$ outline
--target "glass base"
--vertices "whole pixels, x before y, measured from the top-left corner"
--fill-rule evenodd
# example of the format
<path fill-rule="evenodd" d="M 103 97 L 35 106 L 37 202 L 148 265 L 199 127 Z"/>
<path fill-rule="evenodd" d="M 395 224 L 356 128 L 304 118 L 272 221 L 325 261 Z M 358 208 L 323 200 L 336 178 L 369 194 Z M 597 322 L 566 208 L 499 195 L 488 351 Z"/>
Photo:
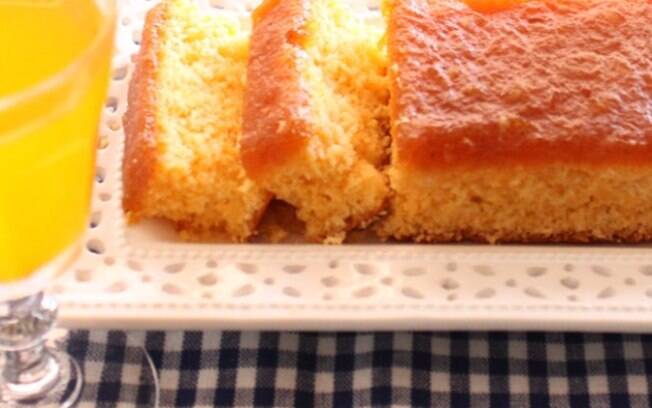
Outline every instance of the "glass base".
<path fill-rule="evenodd" d="M 141 353 L 141 362 L 142 366 L 141 373 L 139 377 L 139 390 L 138 394 L 135 398 L 134 405 L 140 408 L 158 408 L 160 403 L 160 385 L 158 379 L 158 373 L 151 357 L 145 348 L 140 348 Z"/>
<path fill-rule="evenodd" d="M 47 336 L 55 323 L 57 312 L 57 304 L 53 299 L 39 292 L 30 296 L 0 303 L 0 407 L 37 406 L 70 407 L 78 400 L 83 382 L 79 365 L 66 354 L 54 348 L 47 347 Z"/>
<path fill-rule="evenodd" d="M 38 366 L 30 367 L 22 372 L 15 374 L 12 382 L 5 380 L 0 383 L 0 406 L 16 407 L 53 406 L 66 408 L 74 406 L 80 397 L 83 384 L 81 369 L 74 359 L 62 352 L 46 349 Z M 3 365 L 12 356 L 5 354 Z"/>

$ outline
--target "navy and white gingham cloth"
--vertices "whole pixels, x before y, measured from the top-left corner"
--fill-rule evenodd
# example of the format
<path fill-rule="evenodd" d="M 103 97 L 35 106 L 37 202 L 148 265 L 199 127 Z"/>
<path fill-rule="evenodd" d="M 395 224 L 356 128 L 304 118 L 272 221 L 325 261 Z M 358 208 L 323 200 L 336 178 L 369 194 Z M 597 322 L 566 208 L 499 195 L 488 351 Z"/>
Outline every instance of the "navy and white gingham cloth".
<path fill-rule="evenodd" d="M 67 338 L 66 347 L 82 364 L 86 380 L 81 407 L 115 407 L 148 406 L 152 381 L 140 381 L 151 372 L 140 348 L 144 345 L 157 369 L 160 382 L 160 406 L 165 407 L 446 407 L 651 407 L 652 401 L 652 335 L 640 335 L 557 333 L 368 333 L 170 332 L 127 333 L 116 331 L 75 331 Z"/>

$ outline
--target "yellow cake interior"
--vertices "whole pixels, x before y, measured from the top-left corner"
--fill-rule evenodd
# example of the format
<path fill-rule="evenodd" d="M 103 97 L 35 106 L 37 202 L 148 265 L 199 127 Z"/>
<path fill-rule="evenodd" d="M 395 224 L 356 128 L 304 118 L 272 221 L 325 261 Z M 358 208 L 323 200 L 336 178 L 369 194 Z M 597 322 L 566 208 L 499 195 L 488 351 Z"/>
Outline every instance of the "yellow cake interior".
<path fill-rule="evenodd" d="M 383 223 L 381 234 L 401 239 L 412 238 L 418 241 L 455 241 L 470 239 L 486 242 L 528 242 L 569 241 L 577 242 L 639 240 L 652 238 L 649 227 L 652 223 L 652 171 L 626 167 L 604 168 L 553 164 L 534 168 L 486 169 L 441 171 L 426 175 L 395 167 L 390 170 L 390 178 L 397 191 L 393 201 L 393 212 Z"/>
<path fill-rule="evenodd" d="M 191 1 L 173 0 L 168 3 L 168 17 L 162 38 L 156 82 L 158 86 L 156 99 L 155 116 L 158 130 L 157 135 L 158 160 L 153 179 L 145 199 L 144 216 L 167 218 L 177 222 L 188 238 L 222 231 L 230 240 L 243 241 L 254 232 L 255 224 L 270 197 L 246 176 L 239 155 L 239 142 L 241 134 L 241 118 L 248 52 L 249 33 L 236 18 L 203 12 Z"/>
<path fill-rule="evenodd" d="M 389 141 L 387 133 L 387 105 L 388 95 L 385 54 L 380 45 L 382 30 L 362 21 L 342 2 L 331 0 L 315 0 L 310 2 L 308 32 L 304 52 L 297 63 L 310 100 L 310 116 L 312 135 L 304 152 L 283 166 L 281 170 L 268 175 L 262 182 L 281 199 L 297 207 L 298 217 L 306 223 L 306 233 L 309 238 L 335 243 L 340 242 L 345 238 L 347 229 L 366 225 L 376 217 L 383 206 L 388 190 L 385 179 L 380 169 L 387 157 Z"/>

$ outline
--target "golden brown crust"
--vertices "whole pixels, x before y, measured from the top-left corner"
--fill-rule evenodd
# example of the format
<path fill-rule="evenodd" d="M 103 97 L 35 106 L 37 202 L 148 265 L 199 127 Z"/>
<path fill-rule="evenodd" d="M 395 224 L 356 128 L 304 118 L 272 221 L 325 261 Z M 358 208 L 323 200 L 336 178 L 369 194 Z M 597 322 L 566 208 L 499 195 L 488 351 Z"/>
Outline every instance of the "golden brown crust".
<path fill-rule="evenodd" d="M 484 13 L 492 13 L 506 10 L 530 0 L 463 0 L 467 5 L 477 11 Z"/>
<path fill-rule="evenodd" d="M 608 244 L 618 243 L 629 244 L 644 243 L 652 241 L 652 231 L 641 231 L 633 230 L 613 231 L 613 235 L 608 238 L 599 238 L 589 232 L 577 232 L 569 231 L 550 234 L 522 233 L 518 233 L 501 232 L 499 237 L 488 235 L 478 234 L 477 232 L 461 230 L 445 234 L 437 234 L 426 232 L 397 239 L 400 242 L 439 243 L 464 242 L 483 244 Z"/>
<path fill-rule="evenodd" d="M 142 35 L 140 51 L 136 57 L 135 67 L 128 91 L 128 107 L 123 118 L 123 123 L 125 134 L 125 146 L 123 162 L 123 207 L 133 221 L 138 219 L 143 208 L 146 192 L 154 174 L 157 161 L 157 122 L 155 116 L 157 88 L 156 79 L 161 49 L 161 44 L 165 22 L 168 17 L 168 10 L 167 3 L 161 3 L 150 10 L 147 15 Z"/>
<path fill-rule="evenodd" d="M 645 0 L 542 0 L 522 2 L 488 0 L 471 2 L 478 10 L 491 11 L 483 7 L 506 3 L 511 6 L 497 13 L 487 15 L 467 7 L 465 1 L 395 0 L 390 3 L 388 34 L 390 59 L 393 63 L 391 112 L 395 152 L 394 163 L 424 171 L 448 169 L 455 167 L 476 167 L 522 165 L 544 165 L 555 162 L 603 166 L 621 164 L 648 166 L 652 157 L 652 122 L 649 102 L 652 95 L 652 2 Z"/>
<path fill-rule="evenodd" d="M 255 179 L 271 169 L 284 163 L 304 147 L 310 134 L 309 116 L 309 97 L 306 90 L 302 89 L 297 60 L 307 33 L 306 26 L 308 0 L 267 0 L 255 11 L 249 56 L 243 118 L 243 137 L 241 143 L 241 153 L 244 166 L 250 177 Z"/>

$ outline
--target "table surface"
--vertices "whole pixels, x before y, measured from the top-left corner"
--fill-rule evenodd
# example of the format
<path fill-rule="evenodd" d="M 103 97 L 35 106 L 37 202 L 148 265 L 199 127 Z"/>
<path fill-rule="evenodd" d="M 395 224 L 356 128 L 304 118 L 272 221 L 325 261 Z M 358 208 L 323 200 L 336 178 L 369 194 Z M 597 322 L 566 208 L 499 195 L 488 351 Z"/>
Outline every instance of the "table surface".
<path fill-rule="evenodd" d="M 159 332 L 73 331 L 65 341 L 65 348 L 83 364 L 86 382 L 80 407 L 144 406 L 153 393 L 148 362 L 141 350 L 146 349 L 157 371 L 160 384 L 160 407 L 262 406 L 287 407 L 406 406 L 503 407 L 510 406 L 647 407 L 652 405 L 652 335 L 557 333 L 466 333 L 302 333 L 280 332 Z"/>

